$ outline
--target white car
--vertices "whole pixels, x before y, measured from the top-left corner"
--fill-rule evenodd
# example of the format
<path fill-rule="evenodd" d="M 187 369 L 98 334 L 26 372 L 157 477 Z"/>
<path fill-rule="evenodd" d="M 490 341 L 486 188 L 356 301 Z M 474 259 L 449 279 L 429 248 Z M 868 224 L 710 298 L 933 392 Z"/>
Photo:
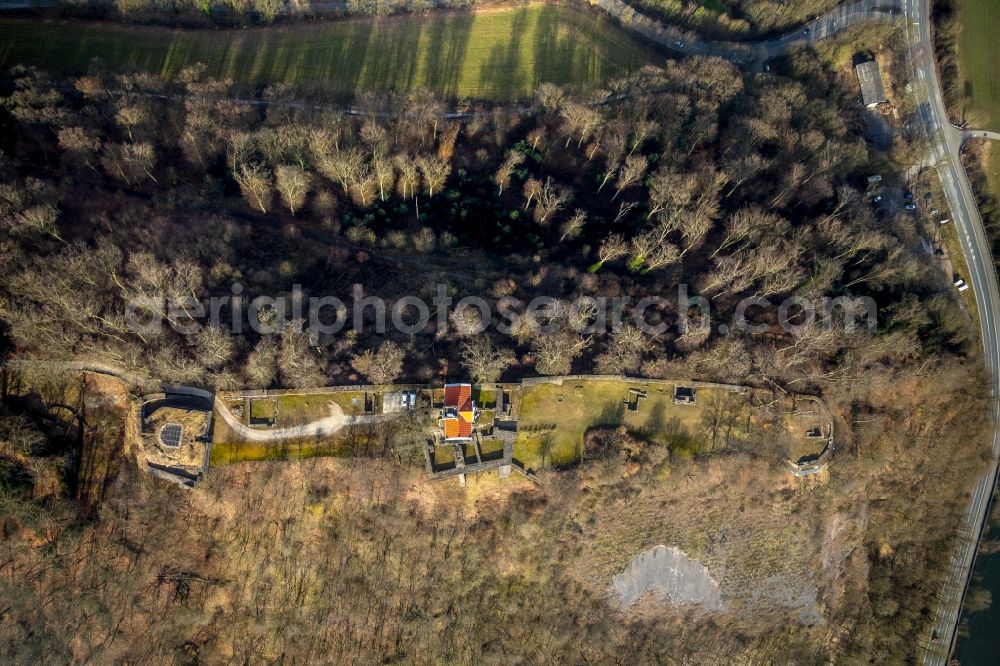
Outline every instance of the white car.
<path fill-rule="evenodd" d="M 941 220 L 940 219 L 939 224 L 943 225 L 949 223 L 950 221 L 950 219 L 949 218 L 945 218 Z"/>
<path fill-rule="evenodd" d="M 967 290 L 968 286 L 964 279 L 958 278 L 954 280 L 953 285 L 961 292 Z"/>

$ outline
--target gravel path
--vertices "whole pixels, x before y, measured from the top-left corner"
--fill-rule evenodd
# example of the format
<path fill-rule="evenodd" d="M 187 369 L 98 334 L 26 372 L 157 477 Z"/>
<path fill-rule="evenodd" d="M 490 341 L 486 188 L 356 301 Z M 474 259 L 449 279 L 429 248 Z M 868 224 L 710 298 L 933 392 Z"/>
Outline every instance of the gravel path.
<path fill-rule="evenodd" d="M 377 415 L 347 416 L 338 404 L 331 400 L 329 404 L 330 415 L 322 419 L 298 426 L 283 428 L 275 428 L 263 429 L 251 428 L 242 423 L 221 400 L 216 399 L 215 404 L 216 410 L 229 427 L 242 439 L 257 442 L 319 437 L 335 434 L 347 426 L 360 424 L 377 422 L 385 419 L 387 415 Z"/>

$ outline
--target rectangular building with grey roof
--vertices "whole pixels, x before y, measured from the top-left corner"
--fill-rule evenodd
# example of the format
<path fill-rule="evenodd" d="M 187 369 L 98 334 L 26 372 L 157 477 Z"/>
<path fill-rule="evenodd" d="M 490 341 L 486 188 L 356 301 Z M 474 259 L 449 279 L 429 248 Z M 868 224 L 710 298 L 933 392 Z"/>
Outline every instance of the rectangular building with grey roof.
<path fill-rule="evenodd" d="M 879 105 L 887 102 L 880 71 L 878 64 L 873 59 L 859 64 L 854 68 L 859 81 L 864 106 L 868 108 L 873 108 Z"/>

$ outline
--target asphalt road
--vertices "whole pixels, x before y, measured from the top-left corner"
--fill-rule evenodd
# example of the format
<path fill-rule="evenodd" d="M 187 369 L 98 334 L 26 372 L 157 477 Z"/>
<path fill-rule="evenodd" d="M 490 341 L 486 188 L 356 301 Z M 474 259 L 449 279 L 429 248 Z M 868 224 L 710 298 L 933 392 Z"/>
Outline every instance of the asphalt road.
<path fill-rule="evenodd" d="M 959 134 L 963 142 L 970 139 L 977 139 L 1000 140 L 1000 133 L 996 132 L 981 130 L 956 129 L 956 130 Z"/>
<path fill-rule="evenodd" d="M 619 20 L 622 24 L 658 44 L 672 50 L 689 55 L 719 56 L 738 63 L 760 62 L 784 54 L 793 47 L 827 38 L 846 28 L 863 23 L 890 22 L 898 19 L 902 10 L 902 0 L 857 0 L 843 4 L 814 20 L 775 38 L 752 42 L 716 41 L 700 40 L 696 34 L 677 26 L 665 25 L 638 12 L 623 0 L 589 0 L 594 4 Z"/>
<path fill-rule="evenodd" d="M 948 120 L 933 55 L 930 18 L 930 0 L 905 0 L 903 4 L 911 62 L 914 68 L 919 115 L 930 147 L 930 158 L 941 180 L 970 274 L 964 277 L 973 288 L 980 321 L 985 360 L 990 373 L 992 394 L 991 417 L 997 418 L 997 397 L 1000 393 L 1000 339 L 997 332 L 1000 309 L 1000 290 L 987 236 L 970 186 L 959 156 L 964 133 L 955 129 Z M 946 665 L 953 650 L 961 608 L 997 476 L 996 456 L 1000 455 L 1000 432 L 994 431 L 992 442 L 994 460 L 989 471 L 977 484 L 958 530 L 958 543 L 941 593 L 933 627 L 934 642 L 929 635 L 919 639 L 927 644 L 923 663 L 930 665 Z"/>

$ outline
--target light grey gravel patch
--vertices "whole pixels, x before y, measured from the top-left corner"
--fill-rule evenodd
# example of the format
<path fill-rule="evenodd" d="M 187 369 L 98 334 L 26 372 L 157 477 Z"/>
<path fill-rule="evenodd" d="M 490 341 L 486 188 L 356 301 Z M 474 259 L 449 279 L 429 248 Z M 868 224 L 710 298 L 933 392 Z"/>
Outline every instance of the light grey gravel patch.
<path fill-rule="evenodd" d="M 707 610 L 721 610 L 723 606 L 719 585 L 712 577 L 706 568 L 698 562 L 689 558 L 678 548 L 659 545 L 636 556 L 622 573 L 615 575 L 612 580 L 612 586 L 623 608 L 627 608 L 645 594 L 650 593 L 675 605 L 700 605 Z"/>

